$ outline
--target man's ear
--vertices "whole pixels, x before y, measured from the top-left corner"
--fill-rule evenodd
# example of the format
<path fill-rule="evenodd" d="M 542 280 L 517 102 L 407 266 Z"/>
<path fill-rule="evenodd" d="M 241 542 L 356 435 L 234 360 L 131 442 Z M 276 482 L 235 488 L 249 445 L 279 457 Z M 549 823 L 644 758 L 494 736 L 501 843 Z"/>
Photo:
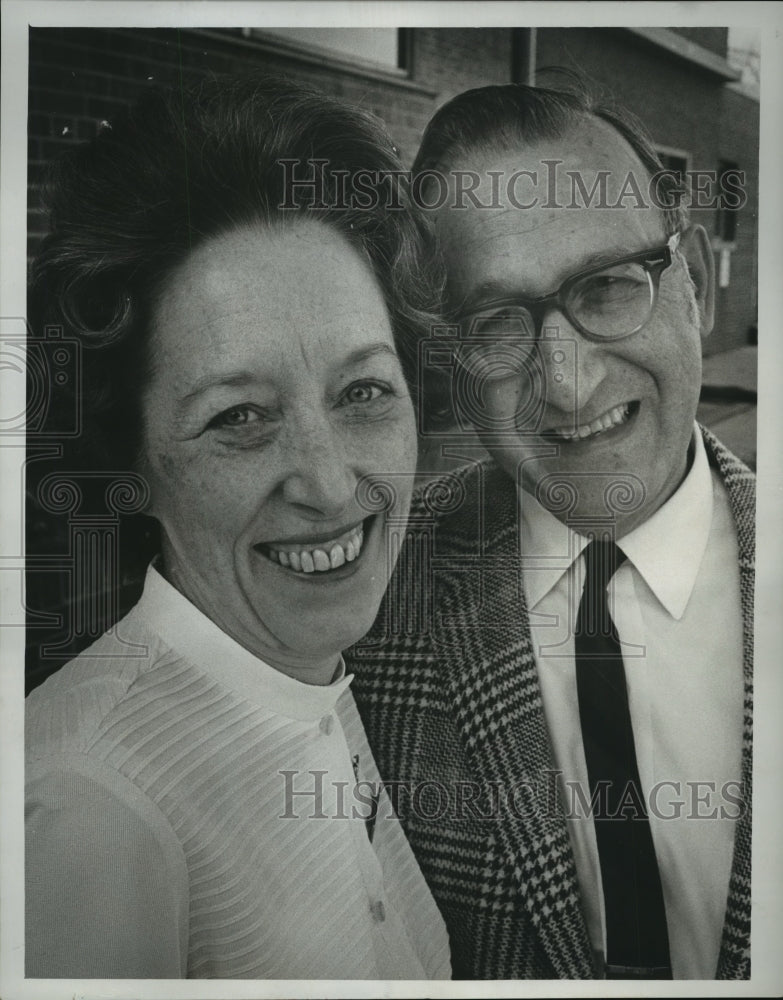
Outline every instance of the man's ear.
<path fill-rule="evenodd" d="M 700 318 L 700 332 L 704 341 L 712 331 L 714 322 L 715 272 L 714 257 L 707 232 L 701 224 L 690 225 L 682 237 L 680 247 L 686 259 L 690 275 L 694 283 Z"/>

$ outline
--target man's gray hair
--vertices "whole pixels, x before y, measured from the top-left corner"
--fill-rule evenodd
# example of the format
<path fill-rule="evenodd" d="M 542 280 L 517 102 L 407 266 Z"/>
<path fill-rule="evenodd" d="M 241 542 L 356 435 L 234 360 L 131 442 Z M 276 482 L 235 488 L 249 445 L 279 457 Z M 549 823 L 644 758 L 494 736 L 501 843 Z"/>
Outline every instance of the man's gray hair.
<path fill-rule="evenodd" d="M 593 118 L 606 122 L 628 142 L 652 178 L 664 169 L 646 129 L 636 117 L 622 107 L 597 100 L 581 84 L 568 89 L 550 89 L 519 84 L 507 84 L 473 89 L 458 95 L 441 107 L 428 124 L 413 169 L 414 174 L 432 171 L 445 172 L 466 155 L 481 149 L 516 149 L 521 144 L 531 144 L 539 140 L 563 137 L 586 119 Z M 668 171 L 660 176 L 657 186 L 667 236 L 688 227 L 688 212 L 682 201 L 684 186 Z"/>

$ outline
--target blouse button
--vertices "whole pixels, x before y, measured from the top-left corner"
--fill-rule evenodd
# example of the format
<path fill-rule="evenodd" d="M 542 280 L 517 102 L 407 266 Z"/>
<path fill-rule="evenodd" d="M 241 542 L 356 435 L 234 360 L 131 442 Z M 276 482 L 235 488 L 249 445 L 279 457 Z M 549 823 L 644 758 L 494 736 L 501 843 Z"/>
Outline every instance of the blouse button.
<path fill-rule="evenodd" d="M 373 919 L 380 924 L 385 921 L 386 917 L 384 904 L 380 899 L 371 904 L 370 908 Z"/>
<path fill-rule="evenodd" d="M 319 728 L 322 734 L 329 736 L 334 729 L 334 721 L 332 715 L 326 715 L 319 721 Z"/>

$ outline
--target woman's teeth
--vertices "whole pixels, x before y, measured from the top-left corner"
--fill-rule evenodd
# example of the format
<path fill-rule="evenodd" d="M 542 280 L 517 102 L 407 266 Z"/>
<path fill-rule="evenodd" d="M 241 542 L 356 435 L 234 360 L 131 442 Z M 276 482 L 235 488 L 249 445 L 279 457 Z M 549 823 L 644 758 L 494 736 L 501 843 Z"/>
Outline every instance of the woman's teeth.
<path fill-rule="evenodd" d="M 562 428 L 555 428 L 549 433 L 566 441 L 574 441 L 597 435 L 623 423 L 627 420 L 630 414 L 630 404 L 624 404 L 613 408 L 590 423 L 581 425 L 574 430 Z"/>
<path fill-rule="evenodd" d="M 297 572 L 308 573 L 326 572 L 338 568 L 348 562 L 354 561 L 360 553 L 363 545 L 363 527 L 361 524 L 336 539 L 318 546 L 290 545 L 278 547 L 270 544 L 267 548 L 270 559 Z"/>

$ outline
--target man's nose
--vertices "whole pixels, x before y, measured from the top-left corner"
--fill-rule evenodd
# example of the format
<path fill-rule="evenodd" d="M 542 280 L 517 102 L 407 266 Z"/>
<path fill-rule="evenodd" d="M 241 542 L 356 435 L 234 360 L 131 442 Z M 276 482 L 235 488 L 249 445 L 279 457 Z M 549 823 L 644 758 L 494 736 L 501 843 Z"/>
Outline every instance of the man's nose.
<path fill-rule="evenodd" d="M 334 517 L 353 505 L 358 476 L 354 463 L 355 457 L 351 454 L 343 435 L 326 418 L 322 417 L 298 422 L 296 429 L 289 437 L 286 460 L 286 471 L 283 483 L 283 495 L 288 502 L 304 509 L 319 517 Z"/>
<path fill-rule="evenodd" d="M 604 344 L 585 338 L 559 309 L 553 308 L 544 316 L 539 337 L 539 347 L 543 370 L 547 406 L 568 413 L 579 413 L 587 403 L 606 376 L 606 350 Z"/>

